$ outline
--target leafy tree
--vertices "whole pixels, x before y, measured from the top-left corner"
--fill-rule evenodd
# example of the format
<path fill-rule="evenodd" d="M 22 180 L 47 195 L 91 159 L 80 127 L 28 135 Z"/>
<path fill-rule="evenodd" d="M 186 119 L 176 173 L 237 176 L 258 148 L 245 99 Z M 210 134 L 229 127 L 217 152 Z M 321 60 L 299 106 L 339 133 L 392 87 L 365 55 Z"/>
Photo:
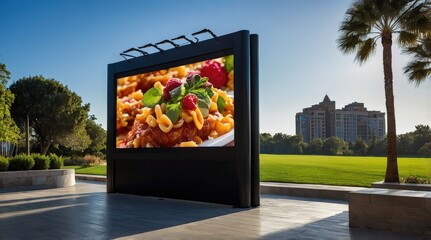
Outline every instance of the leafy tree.
<path fill-rule="evenodd" d="M 260 136 L 260 151 L 263 153 L 273 153 L 273 149 L 274 143 L 272 137 L 273 136 L 269 133 L 261 133 Z"/>
<path fill-rule="evenodd" d="M 342 153 L 341 151 L 343 148 L 345 144 L 343 140 L 338 137 L 334 136 L 331 137 L 324 140 L 326 141 L 323 142 L 322 151 L 324 154 L 331 155 L 337 155 Z"/>
<path fill-rule="evenodd" d="M 78 142 L 83 139 L 77 139 L 85 132 L 86 120 L 88 116 L 89 104 L 83 104 L 80 97 L 59 82 L 53 79 L 46 79 L 42 76 L 35 76 L 21 79 L 15 82 L 10 86 L 10 90 L 15 94 L 16 99 L 12 106 L 12 115 L 19 126 L 23 126 L 27 115 L 29 115 L 31 129 L 33 130 L 40 147 L 40 153 L 45 155 L 52 144 L 60 144 L 69 147 L 81 147 L 86 144 Z"/>
<path fill-rule="evenodd" d="M 414 134 L 411 132 L 407 133 L 398 135 L 398 143 L 397 147 L 398 151 L 398 154 L 403 155 L 411 155 L 416 154 L 416 151 L 414 149 Z"/>
<path fill-rule="evenodd" d="M 322 154 L 323 142 L 324 141 L 320 138 L 313 138 L 308 145 L 308 153 L 313 154 Z"/>
<path fill-rule="evenodd" d="M 425 144 L 429 142 L 431 142 L 431 130 L 430 126 L 426 125 L 419 125 L 415 126 L 416 130 L 413 132 L 414 138 L 414 151 L 416 154 L 418 150 Z"/>
<path fill-rule="evenodd" d="M 430 2 L 424 0 L 356 0 L 346 12 L 346 16 L 340 27 L 340 36 L 337 41 L 341 51 L 345 53 L 350 53 L 356 51 L 356 60 L 363 64 L 375 51 L 378 39 L 380 39 L 383 49 L 383 60 L 384 82 L 387 116 L 387 166 L 385 178 L 385 182 L 399 182 L 398 166 L 397 161 L 397 142 L 393 89 L 392 56 L 392 40 L 394 34 L 398 34 L 397 43 L 402 46 L 409 46 L 414 45 L 421 34 L 431 31 L 431 19 L 429 16 L 431 12 Z"/>
<path fill-rule="evenodd" d="M 107 134 L 105 129 L 103 129 L 101 125 L 95 122 L 96 118 L 93 116 L 91 116 L 87 119 L 85 128 L 91 142 L 85 151 L 85 152 L 89 154 L 93 154 L 101 151 L 106 148 L 106 146 Z"/>
<path fill-rule="evenodd" d="M 14 97 L 13 93 L 6 88 L 6 84 L 10 78 L 10 72 L 6 69 L 6 65 L 0 63 L 0 142 L 6 142 L 17 143 L 19 138 L 19 134 L 20 132 L 11 115 L 10 109 L 14 101 Z"/>
<path fill-rule="evenodd" d="M 293 135 L 288 138 L 288 142 L 289 150 L 291 150 L 287 153 L 298 154 L 303 154 L 306 147 L 306 145 L 303 141 L 303 136 L 301 135 Z"/>
<path fill-rule="evenodd" d="M 361 139 L 357 139 L 359 140 L 356 140 L 355 144 L 352 145 L 351 150 L 352 150 L 354 155 L 360 155 L 362 156 L 367 154 L 367 150 L 368 146 L 367 146 L 366 142 Z"/>
<path fill-rule="evenodd" d="M 274 147 L 274 153 L 287 153 L 288 139 L 288 135 L 281 133 L 276 133 L 273 135 Z"/>
<path fill-rule="evenodd" d="M 428 33 L 428 35 L 423 37 L 416 46 L 412 46 L 407 48 L 404 52 L 413 56 L 414 59 L 410 62 L 404 67 L 404 72 L 408 77 L 410 81 L 415 83 L 417 87 L 427 78 L 431 76 L 431 37 Z"/>
<path fill-rule="evenodd" d="M 429 143 L 424 144 L 418 151 L 419 154 L 426 156 L 431 157 L 431 142 L 427 142 Z"/>
<path fill-rule="evenodd" d="M 386 155 L 387 151 L 387 138 L 385 137 L 380 139 L 379 139 L 376 141 L 372 155 L 378 156 L 382 156 Z"/>
<path fill-rule="evenodd" d="M 70 149 L 73 152 L 81 152 L 85 150 L 91 143 L 92 142 L 86 130 L 85 125 L 77 127 L 72 133 L 71 133 L 64 136 L 58 143 L 65 147 Z"/>

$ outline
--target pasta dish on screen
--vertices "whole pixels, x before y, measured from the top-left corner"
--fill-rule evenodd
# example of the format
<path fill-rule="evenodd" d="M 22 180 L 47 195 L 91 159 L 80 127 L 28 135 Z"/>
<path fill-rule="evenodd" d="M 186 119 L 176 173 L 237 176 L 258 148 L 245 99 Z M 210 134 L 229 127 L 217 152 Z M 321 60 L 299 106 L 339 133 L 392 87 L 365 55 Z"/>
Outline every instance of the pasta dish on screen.
<path fill-rule="evenodd" d="M 224 57 L 167 69 L 125 77 L 117 79 L 116 139 L 117 148 L 180 147 L 213 146 L 202 143 L 214 142 L 218 139 L 227 139 L 222 145 L 234 146 L 233 134 L 234 126 L 234 99 L 233 92 L 234 86 L 233 55 Z M 221 145 L 212 144 L 216 147 Z"/>

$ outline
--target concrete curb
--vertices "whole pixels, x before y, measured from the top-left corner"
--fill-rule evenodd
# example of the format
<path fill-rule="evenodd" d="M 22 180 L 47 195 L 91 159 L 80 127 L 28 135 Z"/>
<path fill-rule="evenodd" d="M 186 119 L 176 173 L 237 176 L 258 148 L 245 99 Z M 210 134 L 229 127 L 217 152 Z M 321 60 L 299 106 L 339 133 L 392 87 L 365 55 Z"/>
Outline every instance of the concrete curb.
<path fill-rule="evenodd" d="M 347 201 L 349 192 L 353 191 L 362 190 L 367 188 L 360 187 L 338 186 L 327 185 L 307 184 L 278 183 L 274 182 L 261 182 L 261 193 L 269 194 L 273 194 L 293 196 L 302 197 L 317 198 L 326 199 Z"/>
<path fill-rule="evenodd" d="M 275 182 L 261 182 L 261 188 L 260 186 L 261 193 L 266 194 L 271 194 L 293 196 L 302 197 L 317 198 L 326 199 L 348 201 L 348 193 L 352 191 L 362 190 L 368 188 L 355 187 L 339 186 L 308 184 L 277 183 Z M 106 182 L 106 176 L 95 175 L 75 174 L 76 181 L 77 180 Z"/>
<path fill-rule="evenodd" d="M 91 181 L 106 182 L 107 180 L 106 176 L 95 175 L 79 174 L 75 174 L 75 179 L 78 180 Z"/>

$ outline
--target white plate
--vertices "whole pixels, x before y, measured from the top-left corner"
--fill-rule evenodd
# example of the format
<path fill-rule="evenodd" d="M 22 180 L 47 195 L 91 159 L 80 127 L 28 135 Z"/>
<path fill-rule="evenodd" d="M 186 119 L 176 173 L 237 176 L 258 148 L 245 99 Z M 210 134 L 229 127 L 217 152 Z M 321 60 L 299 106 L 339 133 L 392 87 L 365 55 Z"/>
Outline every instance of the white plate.
<path fill-rule="evenodd" d="M 232 129 L 232 130 L 225 134 L 219 137 L 214 139 L 210 139 L 205 141 L 201 144 L 200 143 L 199 147 L 213 147 L 224 146 L 233 141 L 234 141 L 234 129 Z"/>

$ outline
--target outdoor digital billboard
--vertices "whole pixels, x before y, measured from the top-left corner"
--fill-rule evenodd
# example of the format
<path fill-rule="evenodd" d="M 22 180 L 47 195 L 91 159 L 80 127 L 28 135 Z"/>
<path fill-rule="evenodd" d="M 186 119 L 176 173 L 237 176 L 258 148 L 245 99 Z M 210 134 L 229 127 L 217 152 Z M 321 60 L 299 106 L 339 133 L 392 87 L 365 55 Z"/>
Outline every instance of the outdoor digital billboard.
<path fill-rule="evenodd" d="M 107 192 L 115 192 L 220 203 L 241 207 L 259 206 L 259 180 L 258 79 L 258 58 L 257 54 L 258 38 L 255 34 L 251 35 L 245 30 L 217 37 L 210 31 L 206 30 L 197 33 L 208 32 L 214 37 L 203 41 L 191 41 L 183 36 L 155 44 L 149 44 L 136 48 L 131 48 L 121 53 L 125 60 L 108 65 L 108 114 L 107 165 Z M 168 42 L 175 47 L 169 49 L 161 49 L 156 45 Z M 188 43 L 181 45 L 171 42 L 180 38 L 186 39 Z M 149 46 L 158 49 L 153 53 L 148 53 L 142 50 Z M 134 51 L 141 56 L 128 55 L 130 51 Z"/>

